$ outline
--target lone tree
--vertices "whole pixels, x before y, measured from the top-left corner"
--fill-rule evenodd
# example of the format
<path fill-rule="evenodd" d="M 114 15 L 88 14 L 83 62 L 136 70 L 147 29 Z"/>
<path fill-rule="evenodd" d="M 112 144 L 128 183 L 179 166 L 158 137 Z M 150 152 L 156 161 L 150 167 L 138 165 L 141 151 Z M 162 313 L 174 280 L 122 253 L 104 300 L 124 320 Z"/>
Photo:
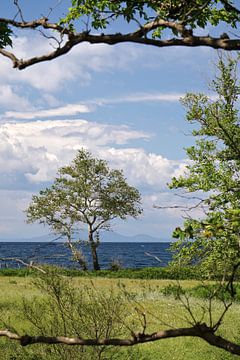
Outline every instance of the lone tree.
<path fill-rule="evenodd" d="M 57 21 L 55 14 L 57 6 L 52 6 L 52 1 L 49 2 L 49 7 L 44 15 L 36 19 L 26 19 L 25 14 L 32 5 L 26 4 L 27 8 L 21 7 L 18 0 L 8 0 L 16 6 L 11 18 L 0 18 L 0 53 L 11 60 L 14 68 L 23 69 L 37 63 L 54 59 L 67 53 L 74 47 L 81 43 L 86 42 L 93 44 L 105 43 L 111 45 L 128 42 L 155 46 L 159 47 L 182 46 L 194 47 L 199 46 L 207 46 L 215 49 L 232 50 L 240 50 L 240 40 L 236 32 L 240 18 L 240 10 L 233 0 L 200 0 L 196 1 L 176 0 L 141 0 L 137 1 L 131 0 L 101 0 L 97 1 L 89 0 L 72 0 L 70 9 L 68 4 L 57 2 L 63 6 L 61 13 L 65 11 L 66 15 Z M 28 59 L 20 59 L 15 51 L 11 49 L 13 36 L 26 29 L 35 31 L 39 30 L 46 40 L 52 42 L 53 50 L 48 53 L 43 53 Z M 208 33 L 209 24 L 214 26 L 218 35 L 214 37 Z M 222 33 L 221 24 L 225 24 L 229 33 Z M 116 22 L 116 28 L 124 28 L 123 33 L 113 31 Z M 197 29 L 206 30 L 205 35 L 198 35 Z"/>
<path fill-rule="evenodd" d="M 212 87 L 217 95 L 214 101 L 203 94 L 188 94 L 182 101 L 187 109 L 187 120 L 198 125 L 197 129 L 192 134 L 197 138 L 195 146 L 185 149 L 191 162 L 185 175 L 173 179 L 170 188 L 182 189 L 186 192 L 195 194 L 199 201 L 194 207 L 202 208 L 202 215 L 198 218 L 189 216 L 185 222 L 183 228 L 177 228 L 174 232 L 174 236 L 180 240 L 174 245 L 178 252 L 177 258 L 186 264 L 196 262 L 202 265 L 202 268 L 212 274 L 234 274 L 240 265 L 240 136 L 239 105 L 240 86 L 237 76 L 237 68 L 239 64 L 239 58 L 234 59 L 230 58 L 226 61 L 220 57 L 218 68 L 218 74 L 212 83 Z"/>
<path fill-rule="evenodd" d="M 51 187 L 41 191 L 38 196 L 33 196 L 32 201 L 27 210 L 27 220 L 29 223 L 36 222 L 49 225 L 54 232 L 66 237 L 70 247 L 73 251 L 73 239 L 75 232 L 79 230 L 80 226 L 86 225 L 88 230 L 88 238 L 87 243 L 90 247 L 91 251 L 94 271 L 100 269 L 97 252 L 97 248 L 99 244 L 99 230 L 110 230 L 110 221 L 117 218 L 124 220 L 129 216 L 136 218 L 143 212 L 140 206 L 141 198 L 139 191 L 135 188 L 129 185 L 123 175 L 122 171 L 116 170 L 111 170 L 108 166 L 106 161 L 92 157 L 88 151 L 80 150 L 75 158 L 70 165 L 60 168 L 58 175 Z"/>

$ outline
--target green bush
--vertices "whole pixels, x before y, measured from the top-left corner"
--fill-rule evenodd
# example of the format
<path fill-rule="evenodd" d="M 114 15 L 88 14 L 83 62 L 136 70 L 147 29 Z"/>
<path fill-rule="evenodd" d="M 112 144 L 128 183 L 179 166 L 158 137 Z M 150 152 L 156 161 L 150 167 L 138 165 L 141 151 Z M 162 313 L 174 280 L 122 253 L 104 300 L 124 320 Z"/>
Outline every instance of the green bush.
<path fill-rule="evenodd" d="M 114 266 L 113 268 L 108 270 L 92 271 L 85 271 L 74 269 L 55 266 L 50 266 L 45 265 L 40 266 L 47 271 L 50 269 L 54 269 L 56 271 L 60 274 L 65 276 L 76 277 L 96 277 L 117 278 L 140 279 L 164 279 L 187 280 L 195 279 L 196 280 L 209 279 L 209 277 L 203 272 L 201 268 L 196 266 L 178 268 L 180 267 L 170 265 L 167 267 L 144 268 L 136 269 L 129 269 L 131 268 L 122 269 Z M 0 276 L 17 276 L 21 277 L 28 276 L 34 276 L 39 275 L 39 271 L 32 269 L 24 268 L 18 269 L 9 268 L 5 269 L 0 269 Z M 214 279 L 221 277 L 215 274 Z"/>
<path fill-rule="evenodd" d="M 225 301 L 230 301 L 232 298 L 230 293 L 226 286 L 218 284 L 204 284 L 198 285 L 192 288 L 184 289 L 183 289 L 178 285 L 174 285 L 170 284 L 160 290 L 163 295 L 166 296 L 174 296 L 175 299 L 179 298 L 181 295 L 185 294 L 194 297 L 204 299 L 209 299 L 211 298 L 216 300 Z M 240 285 L 236 285 L 235 284 L 234 289 L 236 293 L 234 297 L 234 301 L 239 302 L 240 302 Z"/>

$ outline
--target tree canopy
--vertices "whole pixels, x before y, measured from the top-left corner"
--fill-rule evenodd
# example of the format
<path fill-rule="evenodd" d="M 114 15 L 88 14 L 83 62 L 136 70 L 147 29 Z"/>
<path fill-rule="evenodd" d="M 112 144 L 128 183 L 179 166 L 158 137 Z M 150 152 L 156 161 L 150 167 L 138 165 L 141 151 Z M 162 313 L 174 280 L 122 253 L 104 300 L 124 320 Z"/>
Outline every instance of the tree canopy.
<path fill-rule="evenodd" d="M 20 7 L 18 0 L 13 0 L 16 10 L 11 18 L 0 18 L 0 54 L 10 59 L 14 68 L 23 69 L 37 63 L 54 59 L 67 53 L 74 47 L 81 43 L 86 42 L 93 44 L 98 44 L 102 43 L 111 45 L 128 42 L 155 46 L 159 47 L 182 46 L 194 47 L 199 46 L 207 46 L 215 49 L 232 50 L 240 50 L 240 40 L 236 32 L 240 17 L 240 10 L 233 0 L 199 0 L 195 1 L 175 0 L 168 0 L 158 1 L 154 0 L 138 1 L 128 0 L 124 1 L 114 0 L 101 0 L 97 1 L 87 0 L 71 0 L 66 6 L 66 12 L 64 16 L 56 21 L 54 17 L 54 8 L 49 4 L 50 10 L 46 8 L 46 16 L 41 15 L 38 19 L 25 19 L 24 8 Z M 54 49 L 48 53 L 40 54 L 27 59 L 22 59 L 17 56 L 13 45 L 11 50 L 13 35 L 16 29 L 20 31 L 25 30 L 39 30 L 46 40 L 55 41 Z M 214 25 L 217 35 L 209 35 L 208 30 L 209 25 Z M 223 32 L 222 25 L 226 27 L 228 32 Z M 203 29 L 206 34 L 202 35 Z M 28 7 L 35 6 L 29 4 Z"/>
<path fill-rule="evenodd" d="M 142 210 L 140 206 L 141 197 L 139 191 L 135 188 L 129 185 L 120 170 L 111 170 L 108 166 L 106 161 L 99 159 L 93 157 L 88 151 L 80 150 L 72 163 L 68 166 L 60 168 L 58 175 L 51 187 L 41 191 L 39 195 L 34 195 L 32 201 L 27 210 L 27 216 L 28 222 L 38 222 L 49 225 L 54 232 L 61 235 L 67 239 L 69 246 L 73 249 L 72 241 L 77 239 L 82 240 L 79 234 L 80 227 L 87 226 L 88 234 L 88 238 L 85 242 L 90 246 L 92 254 L 93 266 L 96 271 L 100 269 L 96 248 L 99 246 L 99 231 L 104 229 L 109 230 L 111 221 L 117 218 L 124 220 L 129 216 L 136 218 L 141 214 Z"/>
<path fill-rule="evenodd" d="M 187 109 L 187 120 L 191 123 L 197 124 L 197 129 L 192 131 L 197 140 L 195 145 L 186 149 L 187 155 L 191 161 L 187 169 L 186 174 L 177 178 L 173 178 L 170 187 L 177 189 L 182 189 L 189 194 L 195 194 L 198 199 L 197 208 L 202 208 L 202 215 L 197 217 L 189 215 L 184 224 L 183 228 L 177 228 L 174 232 L 174 236 L 179 239 L 175 247 L 179 250 L 177 257 L 184 263 L 201 263 L 204 269 L 213 273 L 231 272 L 240 266 L 240 235 L 239 231 L 240 219 L 240 128 L 238 104 L 240 92 L 239 81 L 236 74 L 239 59 L 230 58 L 226 61 L 221 57 L 218 66 L 218 73 L 212 84 L 217 99 L 213 100 L 203 94 L 188 94 L 182 101 Z"/>

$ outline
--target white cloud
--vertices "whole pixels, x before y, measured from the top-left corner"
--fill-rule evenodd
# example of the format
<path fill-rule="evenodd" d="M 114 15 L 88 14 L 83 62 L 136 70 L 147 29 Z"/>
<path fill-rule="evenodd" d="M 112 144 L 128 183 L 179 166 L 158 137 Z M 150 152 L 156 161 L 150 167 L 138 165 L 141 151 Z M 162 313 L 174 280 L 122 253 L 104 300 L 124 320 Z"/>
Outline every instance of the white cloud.
<path fill-rule="evenodd" d="M 123 169 L 129 180 L 133 184 L 137 186 L 146 186 L 155 187 L 159 190 L 166 187 L 166 183 L 169 182 L 172 176 L 179 175 L 183 173 L 185 169 L 186 163 L 181 160 L 177 161 L 168 159 L 159 154 L 149 153 L 140 148 L 127 148 L 121 149 L 111 148 L 103 149 L 99 148 L 98 153 L 116 167 Z"/>
<path fill-rule="evenodd" d="M 110 104 L 126 103 L 128 102 L 132 103 L 153 102 L 178 102 L 180 98 L 184 96 L 184 94 L 166 93 L 135 93 L 120 97 L 102 98 L 85 101 L 85 104 L 68 104 L 64 106 L 60 106 L 47 109 L 33 109 L 29 111 L 6 111 L 4 114 L 4 118 L 9 119 L 22 119 L 29 120 L 39 118 L 66 116 L 71 116 L 76 115 L 80 113 L 87 113 L 93 111 L 95 106 L 100 106 Z M 20 98 L 16 95 L 12 94 L 10 86 L 6 86 L 7 92 L 3 89 L 5 95 L 13 107 L 14 103 L 19 106 Z M 48 102 L 54 104 L 58 101 L 48 93 L 45 97 Z M 4 101 L 4 96 L 0 102 Z M 1 94 L 1 86 L 0 88 L 0 96 Z M 24 100 L 21 101 L 24 103 Z"/>
<path fill-rule="evenodd" d="M 35 111 L 24 112 L 10 111 L 5 112 L 4 117 L 9 118 L 20 119 L 24 119 L 29 120 L 27 119 L 43 118 L 48 117 L 67 116 L 76 115 L 80 113 L 86 113 L 91 111 L 91 110 L 90 106 L 85 105 L 81 104 L 67 104 L 67 105 L 50 109 L 35 110 Z"/>
<path fill-rule="evenodd" d="M 40 103 L 41 105 L 46 106 L 46 104 L 50 107 L 57 107 L 61 105 L 62 103 L 61 101 L 56 98 L 53 94 L 50 94 L 46 92 L 44 93 L 42 93 L 42 100 L 41 98 Z M 42 104 L 41 103 L 42 101 Z"/>
<path fill-rule="evenodd" d="M 160 102 L 179 102 L 180 99 L 186 95 L 182 93 L 140 93 L 130 94 L 123 96 L 107 98 L 99 98 L 88 100 L 81 104 L 77 103 L 69 104 L 62 106 L 55 107 L 55 105 L 59 105 L 59 101 L 55 97 L 50 94 L 43 94 L 43 98 L 48 103 L 54 107 L 46 109 L 32 109 L 28 102 L 16 95 L 12 93 L 10 86 L 2 87 L 0 85 L 0 96 L 1 94 L 1 90 L 4 95 L 0 101 L 7 104 L 8 100 L 12 107 L 16 106 L 21 108 L 21 102 L 28 105 L 29 111 L 6 111 L 3 115 L 4 118 L 9 119 L 21 119 L 30 120 L 40 118 L 44 118 L 68 116 L 74 116 L 83 113 L 93 112 L 97 106 L 101 106 L 114 104 L 125 103 Z M 213 101 L 217 100 L 217 96 L 209 93 L 209 98 Z M 4 100 L 4 96 L 6 97 L 6 101 Z"/>
<path fill-rule="evenodd" d="M 55 175 L 58 168 L 64 164 L 70 162 L 79 148 L 83 147 L 91 149 L 95 149 L 99 147 L 103 147 L 109 144 L 123 145 L 134 139 L 148 139 L 149 135 L 140 131 L 132 130 L 126 126 L 115 126 L 103 124 L 100 125 L 94 122 L 89 122 L 85 120 L 61 120 L 56 121 L 42 121 L 18 123 L 7 123 L 0 126 L 0 172 L 6 174 L 13 179 L 20 174 L 31 182 L 40 182 L 52 180 Z"/>
<path fill-rule="evenodd" d="M 21 71 L 16 70 L 11 68 L 12 64 L 8 59 L 0 56 L 0 76 L 2 81 L 6 82 L 25 83 L 36 89 L 47 91 L 49 93 L 54 91 L 64 86 L 67 81 L 76 81 L 86 84 L 90 82 L 92 77 L 92 72 L 112 72 L 118 69 L 128 69 L 131 64 L 138 59 L 142 51 L 131 44 L 127 46 L 118 45 L 113 47 L 103 44 L 92 45 L 84 42 L 76 47 L 65 56 L 60 57 L 47 63 L 40 63 Z M 14 50 L 18 58 L 27 58 L 54 50 L 48 43 L 45 38 L 34 35 L 30 37 L 19 37 L 14 40 Z"/>
<path fill-rule="evenodd" d="M 0 190 L 0 196 L 1 200 L 0 207 L 0 236 L 2 239 L 6 239 L 10 237 L 23 239 L 26 236 L 38 236 L 39 232 L 44 231 L 37 225 L 30 225 L 32 226 L 26 224 L 26 217 L 24 212 L 31 199 L 32 193 L 27 191 L 11 190 Z M 46 228 L 45 231 L 46 234 Z"/>
<path fill-rule="evenodd" d="M 0 85 L 0 105 L 10 107 L 16 109 L 26 109 L 31 108 L 31 106 L 28 100 L 21 96 L 17 94 L 16 90 L 12 87 L 14 86 L 6 85 Z"/>
<path fill-rule="evenodd" d="M 100 105 L 103 104 L 113 104 L 129 102 L 134 102 L 132 103 L 139 102 L 178 102 L 180 98 L 184 96 L 186 94 L 182 93 L 156 93 L 148 92 L 150 93 L 145 92 L 147 93 L 141 93 L 129 94 L 125 96 L 121 96 L 116 98 L 108 98 L 96 99 L 95 102 Z"/>
<path fill-rule="evenodd" d="M 109 161 L 111 166 L 122 169 L 131 183 L 140 186 L 154 186 L 161 189 L 174 173 L 184 171 L 184 163 L 181 161 L 175 161 L 165 158 L 160 155 L 151 153 L 146 153 L 142 148 L 130 148 L 126 146 L 128 142 L 137 139 L 149 139 L 150 135 L 146 133 L 132 129 L 127 126 L 116 126 L 91 122 L 84 120 L 65 120 L 49 121 L 42 121 L 18 123 L 9 123 L 3 124 L 0 128 L 0 172 L 6 174 L 12 179 L 17 176 L 18 182 L 20 177 L 31 182 L 42 182 L 52 180 L 55 175 L 58 168 L 64 164 L 69 163 L 75 155 L 77 150 L 83 147 L 88 149 L 96 155 Z"/>
<path fill-rule="evenodd" d="M 138 220 L 130 219 L 126 222 L 115 222 L 113 225 L 113 230 L 127 235 L 135 235 L 144 233 L 161 238 L 165 237 L 168 241 L 172 230 L 177 226 L 182 225 L 181 211 L 173 213 L 169 210 L 162 210 L 154 209 L 152 205 L 155 200 L 158 199 L 158 203 L 161 203 L 161 198 L 168 199 L 169 203 L 174 202 L 174 196 L 170 194 L 153 193 L 152 195 L 143 196 L 143 201 L 144 213 Z M 1 199 L 0 208 L 0 238 L 17 238 L 21 239 L 29 237 L 39 236 L 43 234 L 49 233 L 49 228 L 34 224 L 32 225 L 26 224 L 26 217 L 24 212 L 30 203 L 33 194 L 31 191 L 17 190 L 4 190 L 0 189 L 0 195 Z"/>
<path fill-rule="evenodd" d="M 148 153 L 140 148 L 130 148 L 128 142 L 139 139 L 150 139 L 150 134 L 132 129 L 127 126 L 116 126 L 81 120 L 69 120 L 39 121 L 33 122 L 7 123 L 0 125 L 0 189 L 1 197 L 0 212 L 3 216 L 0 222 L 0 232 L 1 236 L 14 234 L 11 223 L 25 235 L 33 233 L 33 228 L 25 225 L 22 211 L 30 201 L 31 191 L 37 192 L 46 186 L 44 182 L 53 180 L 59 167 L 69 163 L 74 157 L 77 150 L 83 147 L 89 149 L 94 155 L 107 160 L 111 167 L 123 169 L 125 175 L 130 183 L 138 188 L 143 193 L 143 205 L 145 212 L 141 220 L 137 223 L 130 220 L 127 224 L 117 225 L 115 231 L 126 232 L 134 234 L 142 232 L 163 237 L 162 230 L 166 235 L 179 218 L 179 213 L 164 214 L 152 207 L 154 203 L 161 204 L 159 194 L 166 191 L 166 182 L 177 173 L 183 173 L 185 168 L 185 162 L 170 160 L 158 154 Z M 45 229 L 36 228 L 38 234 Z M 171 198 L 166 198 L 169 205 Z"/>

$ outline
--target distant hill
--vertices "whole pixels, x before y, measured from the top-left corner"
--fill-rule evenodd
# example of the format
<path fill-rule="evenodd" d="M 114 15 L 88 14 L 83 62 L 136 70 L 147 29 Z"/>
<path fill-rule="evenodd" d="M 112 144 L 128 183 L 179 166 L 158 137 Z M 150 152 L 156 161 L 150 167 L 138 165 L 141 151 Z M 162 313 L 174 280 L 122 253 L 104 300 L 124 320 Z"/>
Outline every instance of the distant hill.
<path fill-rule="evenodd" d="M 102 235 L 102 241 L 105 242 L 164 242 L 169 241 L 169 240 L 153 237 L 149 235 L 143 234 L 136 235 L 134 236 L 130 236 L 122 235 L 118 233 L 109 231 L 110 232 L 104 232 Z"/>
<path fill-rule="evenodd" d="M 110 231 L 106 231 L 108 232 L 103 232 L 100 234 L 100 238 L 102 242 L 168 242 L 171 240 L 169 239 L 165 239 L 149 236 L 151 235 L 142 234 L 131 236 L 122 235 L 118 233 Z M 47 242 L 52 241 L 58 237 L 56 236 L 48 235 L 44 235 L 42 236 L 27 238 L 15 238 L 3 239 L 5 238 L 0 239 L 0 242 Z M 85 233 L 85 238 L 87 238 L 86 234 Z"/>

